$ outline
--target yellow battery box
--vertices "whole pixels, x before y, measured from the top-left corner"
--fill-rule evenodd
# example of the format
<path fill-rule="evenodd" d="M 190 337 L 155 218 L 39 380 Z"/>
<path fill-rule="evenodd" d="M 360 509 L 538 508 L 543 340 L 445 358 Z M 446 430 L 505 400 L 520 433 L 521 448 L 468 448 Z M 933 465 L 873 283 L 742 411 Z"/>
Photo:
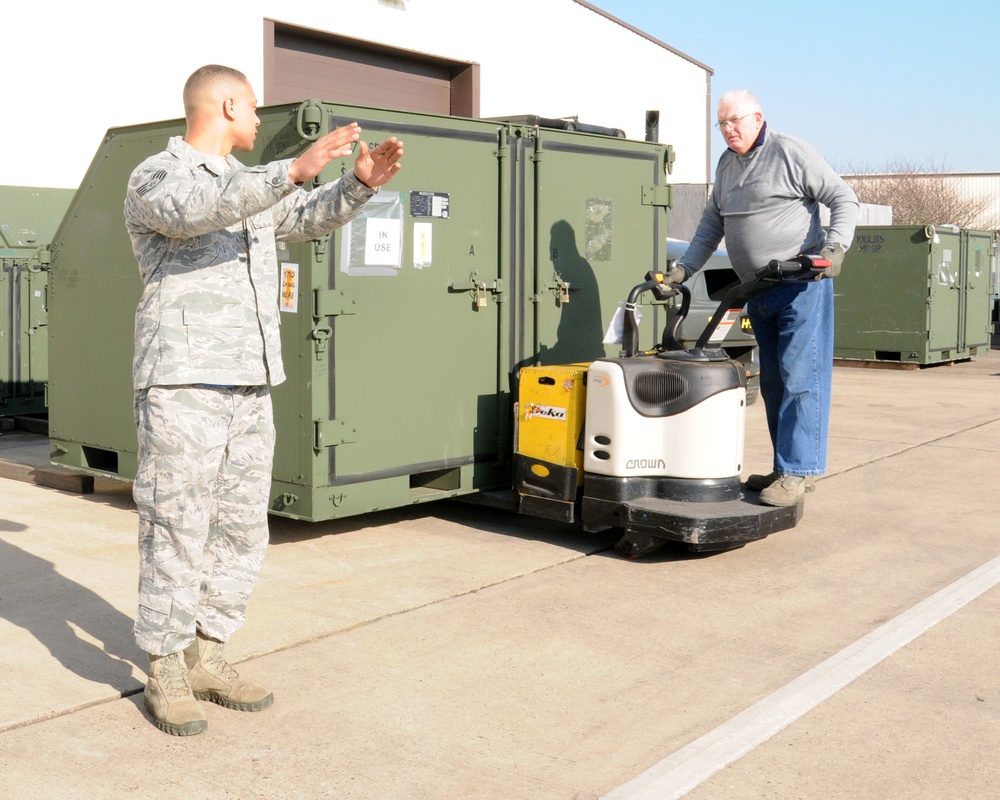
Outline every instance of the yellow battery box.
<path fill-rule="evenodd" d="M 589 362 L 567 365 L 527 367 L 521 369 L 519 379 L 516 451 L 528 464 L 535 460 L 547 465 L 576 468 L 576 485 L 583 485 L 583 453 L 580 444 L 586 405 L 586 378 Z M 533 472 L 537 475 L 542 467 L 536 467 Z"/>

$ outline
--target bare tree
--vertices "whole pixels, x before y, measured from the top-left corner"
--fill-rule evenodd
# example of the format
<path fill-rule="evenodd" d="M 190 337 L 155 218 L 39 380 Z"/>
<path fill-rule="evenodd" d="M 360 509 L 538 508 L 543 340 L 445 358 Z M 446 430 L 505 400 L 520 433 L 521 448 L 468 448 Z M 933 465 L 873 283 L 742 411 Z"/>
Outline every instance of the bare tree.
<path fill-rule="evenodd" d="M 914 165 L 904 161 L 897 161 L 877 170 L 845 170 L 843 176 L 845 181 L 851 185 L 862 203 L 885 205 L 893 207 L 893 224 L 901 225 L 952 224 L 965 228 L 1000 229 L 1000 219 L 992 218 L 984 219 L 991 206 L 990 198 L 964 191 L 959 180 L 931 164 L 927 167 Z"/>

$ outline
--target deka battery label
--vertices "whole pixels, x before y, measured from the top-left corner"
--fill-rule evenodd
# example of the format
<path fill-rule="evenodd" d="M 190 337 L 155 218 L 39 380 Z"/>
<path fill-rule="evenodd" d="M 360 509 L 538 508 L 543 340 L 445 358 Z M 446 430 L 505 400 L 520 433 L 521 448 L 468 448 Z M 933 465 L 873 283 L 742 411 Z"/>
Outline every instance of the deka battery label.
<path fill-rule="evenodd" d="M 567 420 L 567 408 L 530 403 L 525 406 L 525 419 L 540 418 L 544 418 L 563 421 Z"/>

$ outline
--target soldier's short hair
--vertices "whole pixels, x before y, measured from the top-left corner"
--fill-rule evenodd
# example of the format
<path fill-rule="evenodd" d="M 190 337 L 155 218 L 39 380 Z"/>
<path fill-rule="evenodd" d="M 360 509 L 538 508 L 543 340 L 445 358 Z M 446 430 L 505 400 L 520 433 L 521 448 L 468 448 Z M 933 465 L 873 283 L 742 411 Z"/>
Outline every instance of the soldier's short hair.
<path fill-rule="evenodd" d="M 199 68 L 189 76 L 184 86 L 183 95 L 185 114 L 189 116 L 196 106 L 197 99 L 209 88 L 223 83 L 240 82 L 249 85 L 249 81 L 243 72 L 230 67 L 214 64 L 209 64 Z"/>

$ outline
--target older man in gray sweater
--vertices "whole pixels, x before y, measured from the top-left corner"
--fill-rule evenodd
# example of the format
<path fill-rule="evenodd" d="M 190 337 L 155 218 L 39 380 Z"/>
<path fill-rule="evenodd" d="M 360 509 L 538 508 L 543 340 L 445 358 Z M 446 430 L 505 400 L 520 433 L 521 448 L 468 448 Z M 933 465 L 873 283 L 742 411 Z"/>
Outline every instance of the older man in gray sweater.
<path fill-rule="evenodd" d="M 725 93 L 718 105 L 718 125 L 729 147 L 718 162 L 713 191 L 689 248 L 667 277 L 673 283 L 684 281 L 701 268 L 723 240 L 734 268 L 742 282 L 753 280 L 754 271 L 774 259 L 789 259 L 801 254 L 819 254 L 832 260 L 831 278 L 839 272 L 846 250 L 852 241 L 860 207 L 856 195 L 809 143 L 768 129 L 758 99 L 745 89 Z M 814 476 L 825 474 L 833 356 L 833 286 L 831 281 L 787 282 L 751 299 L 746 308 L 760 349 L 760 385 L 774 452 L 773 473 L 749 476 L 748 487 L 761 491 L 760 502 L 775 506 L 791 505 L 814 486 Z M 830 209 L 830 229 L 825 233 L 820 221 L 820 205 Z"/>

